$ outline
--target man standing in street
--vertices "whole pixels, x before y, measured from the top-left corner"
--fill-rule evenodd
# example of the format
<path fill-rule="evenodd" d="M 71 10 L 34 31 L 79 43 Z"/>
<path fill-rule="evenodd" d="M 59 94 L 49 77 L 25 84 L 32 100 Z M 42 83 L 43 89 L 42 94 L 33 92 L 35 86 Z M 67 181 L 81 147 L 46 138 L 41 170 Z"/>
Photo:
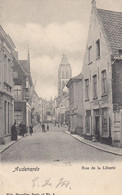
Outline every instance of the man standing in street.
<path fill-rule="evenodd" d="M 46 124 L 42 123 L 42 132 L 46 132 L 45 129 L 45 125 Z"/>

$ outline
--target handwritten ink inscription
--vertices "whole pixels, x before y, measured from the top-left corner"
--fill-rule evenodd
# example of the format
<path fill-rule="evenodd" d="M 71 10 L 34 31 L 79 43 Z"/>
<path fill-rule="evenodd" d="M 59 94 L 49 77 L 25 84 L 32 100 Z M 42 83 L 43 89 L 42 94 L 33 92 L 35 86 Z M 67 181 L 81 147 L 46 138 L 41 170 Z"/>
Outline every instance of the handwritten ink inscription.
<path fill-rule="evenodd" d="M 32 185 L 33 189 L 35 187 L 41 187 L 52 186 L 56 188 L 64 188 L 62 187 L 66 188 L 71 189 L 70 182 L 69 181 L 64 179 L 63 177 L 58 180 L 58 182 L 54 183 L 52 183 L 51 178 L 46 179 L 45 181 L 41 183 L 40 179 L 38 178 L 40 177 L 37 177 L 32 180 Z"/>

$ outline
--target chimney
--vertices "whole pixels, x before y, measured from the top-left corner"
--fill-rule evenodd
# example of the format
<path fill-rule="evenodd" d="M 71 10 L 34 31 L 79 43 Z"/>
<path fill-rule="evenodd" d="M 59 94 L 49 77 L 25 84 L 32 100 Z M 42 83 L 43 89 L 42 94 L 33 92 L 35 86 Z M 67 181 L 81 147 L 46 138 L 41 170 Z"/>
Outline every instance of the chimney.
<path fill-rule="evenodd" d="M 95 7 L 96 9 L 96 0 L 92 0 L 91 5 L 92 3 L 92 12 Z"/>

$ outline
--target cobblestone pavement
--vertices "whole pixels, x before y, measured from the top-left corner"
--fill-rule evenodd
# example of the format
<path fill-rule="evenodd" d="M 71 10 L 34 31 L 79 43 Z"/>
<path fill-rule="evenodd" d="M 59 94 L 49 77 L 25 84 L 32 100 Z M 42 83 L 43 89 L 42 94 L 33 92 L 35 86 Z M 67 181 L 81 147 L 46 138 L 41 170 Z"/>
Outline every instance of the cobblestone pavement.
<path fill-rule="evenodd" d="M 44 133 L 43 134 L 40 126 L 37 130 L 36 128 L 36 130 L 32 136 L 30 135 L 26 136 L 18 142 L 17 143 L 13 145 L 1 154 L 1 162 L 43 162 L 61 162 L 66 163 L 79 162 L 87 162 L 91 161 L 96 162 L 116 162 L 122 161 L 122 156 L 118 156 L 101 151 L 98 150 L 80 142 L 72 137 L 73 136 L 63 133 L 67 129 L 63 127 L 56 127 L 52 124 L 51 123 L 49 132 Z"/>

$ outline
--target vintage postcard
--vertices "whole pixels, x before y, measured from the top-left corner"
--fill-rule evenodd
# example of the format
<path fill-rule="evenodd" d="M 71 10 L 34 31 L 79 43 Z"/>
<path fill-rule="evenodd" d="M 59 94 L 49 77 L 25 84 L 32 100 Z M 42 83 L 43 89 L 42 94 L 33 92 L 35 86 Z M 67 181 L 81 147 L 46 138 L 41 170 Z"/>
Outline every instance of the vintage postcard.
<path fill-rule="evenodd" d="M 122 195 L 122 187 L 121 183 L 122 179 L 122 0 L 18 0 L 0 0 L 0 195 L 106 195 Z"/>

